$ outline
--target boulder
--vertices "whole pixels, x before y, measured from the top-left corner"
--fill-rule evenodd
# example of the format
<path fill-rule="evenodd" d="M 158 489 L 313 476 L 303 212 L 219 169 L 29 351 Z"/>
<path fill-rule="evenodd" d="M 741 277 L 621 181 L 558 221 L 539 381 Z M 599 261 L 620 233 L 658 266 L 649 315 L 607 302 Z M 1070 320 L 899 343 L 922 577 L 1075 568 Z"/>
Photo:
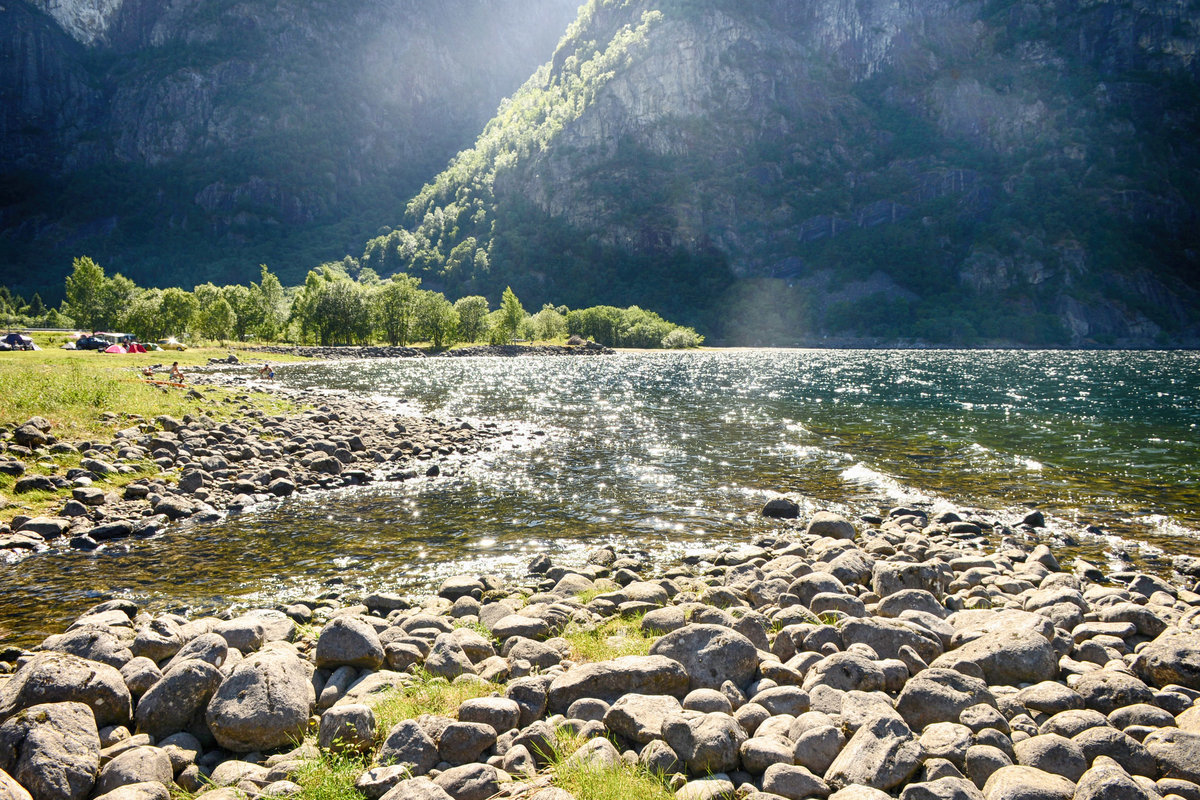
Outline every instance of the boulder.
<path fill-rule="evenodd" d="M 425 732 L 415 720 L 405 720 L 394 726 L 388 733 L 376 756 L 377 763 L 388 765 L 395 765 L 408 767 L 413 775 L 425 775 L 438 763 L 440 758 L 436 744 Z"/>
<path fill-rule="evenodd" d="M 763 791 L 791 800 L 803 800 L 807 798 L 826 798 L 830 792 L 830 787 L 823 779 L 801 766 L 779 763 L 768 767 L 763 774 L 762 783 Z"/>
<path fill-rule="evenodd" d="M 219 669 L 211 664 L 197 659 L 191 659 L 173 663 L 163 675 L 142 697 L 134 714 L 138 732 L 149 734 L 157 740 L 188 728 L 191 721 L 200 716 L 224 679 Z"/>
<path fill-rule="evenodd" d="M 690 773 L 697 775 L 711 774 L 736 769 L 739 764 L 739 749 L 748 736 L 732 716 L 721 713 L 711 713 L 691 716 L 675 715 L 664 720 L 662 726 L 662 737 L 682 761 Z"/>
<path fill-rule="evenodd" d="M 314 701 L 311 681 L 303 663 L 295 654 L 281 650 L 264 650 L 240 662 L 220 685 L 208 705 L 206 715 L 209 728 L 221 746 L 234 752 L 267 751 L 301 739 Z"/>
<path fill-rule="evenodd" d="M 458 720 L 465 722 L 477 722 L 489 725 L 499 734 L 514 729 L 519 725 L 521 713 L 520 706 L 513 700 L 506 698 L 486 697 L 470 699 L 460 704 L 458 712 Z"/>
<path fill-rule="evenodd" d="M 1047 638 L 1040 633 L 1018 628 L 1011 628 L 988 633 L 940 656 L 930 663 L 930 667 L 958 669 L 964 664 L 980 669 L 989 685 L 1016 685 L 1055 679 L 1058 673 L 1058 657 Z"/>
<path fill-rule="evenodd" d="M 747 637 L 723 626 L 707 624 L 692 624 L 666 634 L 651 646 L 649 655 L 669 658 L 682 665 L 688 676 L 690 689 L 706 688 L 719 689 L 727 680 L 739 687 L 744 687 L 753 676 L 758 665 L 758 650 Z"/>
<path fill-rule="evenodd" d="M 132 696 L 119 671 L 114 667 L 66 653 L 43 652 L 36 654 L 17 671 L 0 689 L 0 720 L 5 719 L 21 709 L 40 704 L 51 704 L 75 701 L 83 703 L 91 708 L 98 726 L 126 724 L 130 719 L 132 708 Z"/>
<path fill-rule="evenodd" d="M 1071 800 L 1075 791 L 1075 785 L 1065 778 L 1047 773 L 1032 767 L 1017 765 L 1001 767 L 992 774 L 984 786 L 983 793 L 986 800 Z"/>
<path fill-rule="evenodd" d="M 1200 630 L 1172 631 L 1160 635 L 1138 652 L 1133 664 L 1133 669 L 1145 682 L 1158 687 L 1177 684 L 1200 691 Z"/>
<path fill-rule="evenodd" d="M 963 711 L 978 704 L 994 706 L 996 701 L 985 681 L 951 669 L 931 668 L 922 671 L 911 677 L 897 697 L 896 708 L 912 730 L 919 731 L 929 724 L 939 722 L 958 722 Z"/>
<path fill-rule="evenodd" d="M 0 800 L 33 800 L 28 791 L 22 786 L 5 771 L 0 770 Z"/>
<path fill-rule="evenodd" d="M 84 800 L 92 791 L 100 766 L 100 742 L 92 708 L 78 702 L 69 701 L 34 705 L 23 709 L 0 725 L 0 770 L 15 778 L 35 800 Z"/>
<path fill-rule="evenodd" d="M 161 748 L 150 746 L 140 746 L 126 750 L 115 757 L 104 766 L 100 772 L 94 790 L 96 794 L 103 794 L 123 786 L 146 782 L 155 782 L 165 786 L 172 783 L 174 774 L 169 756 Z"/>
<path fill-rule="evenodd" d="M 807 535 L 818 537 L 827 537 L 842 540 L 853 540 L 856 536 L 855 528 L 850 521 L 835 513 L 824 511 L 819 511 L 814 514 L 805 531 Z"/>
<path fill-rule="evenodd" d="M 684 666 L 674 659 L 661 655 L 643 656 L 625 656 L 607 661 L 577 665 L 555 678 L 548 688 L 547 701 L 551 713 L 564 713 L 574 701 L 584 697 L 593 697 L 611 702 L 628 693 L 651 695 L 668 695 L 682 699 L 689 690 L 689 678 Z M 525 722 L 524 710 L 521 722 Z"/>
<path fill-rule="evenodd" d="M 667 717 L 677 714 L 683 710 L 679 700 L 669 695 L 646 695 L 631 693 L 619 698 L 604 715 L 603 722 L 609 730 L 633 742 L 643 745 L 662 737 L 662 724 Z"/>
<path fill-rule="evenodd" d="M 315 660 L 318 668 L 333 669 L 343 665 L 368 669 L 378 669 L 384 662 L 384 650 L 378 634 L 370 623 L 358 617 L 346 615 L 336 617 L 324 626 L 318 639 Z"/>
<path fill-rule="evenodd" d="M 908 780 L 920 765 L 922 753 L 921 748 L 908 726 L 900 719 L 880 716 L 864 724 L 857 730 L 826 772 L 825 779 L 832 786 L 840 788 L 856 784 L 887 791 Z"/>
<path fill-rule="evenodd" d="M 348 703 L 335 705 L 321 715 L 318 737 L 318 745 L 323 749 L 338 753 L 351 753 L 364 752 L 373 747 L 376 729 L 376 720 L 374 712 L 368 705 Z"/>
<path fill-rule="evenodd" d="M 455 800 L 487 800 L 494 797 L 500 791 L 500 775 L 497 769 L 487 764 L 473 763 L 446 770 L 435 777 L 433 781 Z"/>
<path fill-rule="evenodd" d="M 1200 734 L 1190 733 L 1175 728 L 1165 728 L 1149 733 L 1142 743 L 1155 759 L 1164 778 L 1175 778 L 1200 783 Z"/>
<path fill-rule="evenodd" d="M 1074 800 L 1150 800 L 1150 795 L 1124 770 L 1118 765 L 1102 759 L 1083 774 L 1077 783 Z"/>
<path fill-rule="evenodd" d="M 126 644 L 110 628 L 90 625 L 75 629 L 61 635 L 49 637 L 42 645 L 42 649 L 75 655 L 83 659 L 102 663 L 119 669 L 134 657 Z"/>

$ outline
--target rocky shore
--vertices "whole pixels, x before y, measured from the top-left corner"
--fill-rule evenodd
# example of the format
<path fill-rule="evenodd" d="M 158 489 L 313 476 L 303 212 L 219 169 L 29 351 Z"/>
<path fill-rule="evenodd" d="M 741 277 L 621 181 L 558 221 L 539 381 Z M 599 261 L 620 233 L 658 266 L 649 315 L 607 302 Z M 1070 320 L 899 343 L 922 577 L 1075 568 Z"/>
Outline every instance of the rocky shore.
<path fill-rule="evenodd" d="M 1082 561 L 1065 570 L 1050 549 L 1017 532 L 990 532 L 982 520 L 899 507 L 879 519 L 854 523 L 823 511 L 805 522 L 780 520 L 774 533 L 755 542 L 692 555 L 668 569 L 657 568 L 647 553 L 596 549 L 581 566 L 534 558 L 525 579 L 506 583 L 484 574 L 448 578 L 431 596 L 329 596 L 217 618 L 150 616 L 124 600 L 101 603 L 30 653 L 7 653 L 14 672 L 0 688 L 0 796 L 7 800 L 165 800 L 176 787 L 216 800 L 297 795 L 313 761 L 331 750 L 353 759 L 357 793 L 366 800 L 525 798 L 571 800 L 555 781 L 570 768 L 644 770 L 681 800 L 742 797 L 751 800 L 1200 800 L 1200 593 L 1144 573 L 1108 573 Z M 396 696 L 430 684 L 460 688 L 473 695 L 448 712 L 397 719 L 384 713 Z M 606 633 L 620 619 L 640 630 L 645 649 L 616 657 L 632 637 L 612 641 Z M 575 636 L 591 630 L 614 653 L 587 660 L 574 650 Z"/>
<path fill-rule="evenodd" d="M 70 491 L 70 496 L 53 516 L 15 516 L 10 524 L 0 523 L 0 551 L 36 551 L 62 547 L 92 550 L 109 541 L 157 534 L 171 523 L 186 519 L 213 520 L 223 514 L 300 493 L 438 474 L 445 459 L 468 457 L 502 434 L 493 424 L 477 429 L 465 421 L 399 416 L 363 398 L 276 389 L 272 391 L 314 408 L 292 416 L 269 415 L 255 408 L 248 394 L 233 395 L 238 405 L 233 421 L 220 422 L 206 413 L 148 419 L 110 417 L 114 422 L 129 423 L 109 441 L 58 442 L 49 421 L 37 417 L 14 429 L 0 444 L 0 471 L 17 477 L 14 493 Z M 48 454 L 82 454 L 79 466 L 54 475 L 27 474 L 28 464 Z M 115 475 L 146 474 L 118 490 L 106 487 L 105 480 Z M 203 402 L 204 386 L 189 389 Z"/>
<path fill-rule="evenodd" d="M 425 352 L 417 348 L 381 346 L 346 347 L 290 346 L 276 345 L 246 348 L 246 352 L 281 355 L 289 355 L 330 360 L 349 359 L 401 358 L 425 358 Z M 486 356 L 490 357 L 612 355 L 614 350 L 591 341 L 575 345 L 480 345 L 456 348 L 439 353 L 434 357 L 465 357 Z"/>

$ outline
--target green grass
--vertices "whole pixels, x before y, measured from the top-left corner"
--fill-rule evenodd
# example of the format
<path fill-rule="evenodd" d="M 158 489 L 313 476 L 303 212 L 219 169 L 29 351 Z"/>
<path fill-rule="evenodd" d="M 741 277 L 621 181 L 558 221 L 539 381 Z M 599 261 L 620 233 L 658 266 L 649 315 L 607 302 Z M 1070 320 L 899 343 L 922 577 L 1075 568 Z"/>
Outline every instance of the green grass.
<path fill-rule="evenodd" d="M 399 722 L 416 718 L 423 714 L 441 715 L 456 718 L 459 705 L 466 700 L 490 695 L 503 689 L 496 684 L 475 682 L 451 683 L 445 679 L 431 676 L 421 670 L 416 674 L 413 684 L 404 689 L 391 692 L 373 706 L 380 737 L 386 736 L 387 732 Z"/>
<path fill-rule="evenodd" d="M 616 617 L 608 619 L 596 627 L 589 629 L 570 624 L 563 635 L 570 645 L 571 658 L 578 662 L 596 662 L 629 655 L 647 655 L 652 644 L 660 637 L 641 631 L 642 614 L 625 617 Z"/>
<path fill-rule="evenodd" d="M 578 800 L 626 800 L 631 797 L 640 800 L 673 800 L 674 794 L 665 786 L 662 777 L 649 772 L 643 768 L 622 763 L 612 766 L 569 764 L 566 760 L 587 741 L 559 728 L 552 759 L 554 776 L 552 784 L 569 792 Z"/>
<path fill-rule="evenodd" d="M 355 787 L 355 782 L 366 768 L 360 758 L 323 752 L 319 758 L 305 762 L 295 776 L 294 781 L 302 787 L 302 791 L 298 796 L 300 800 L 363 800 L 361 793 Z"/>
<path fill-rule="evenodd" d="M 227 349 L 199 349 L 177 352 L 119 355 L 56 349 L 63 335 L 38 335 L 42 351 L 0 353 L 0 425 L 18 425 L 37 415 L 52 422 L 51 434 L 60 442 L 112 442 L 115 433 L 163 415 L 178 417 L 208 413 L 219 422 L 236 418 L 239 406 L 250 405 L 268 414 L 294 413 L 299 407 L 266 393 L 251 393 L 203 385 L 200 374 L 188 380 L 204 397 L 189 396 L 188 389 L 161 387 L 141 380 L 141 367 L 178 360 L 187 375 L 187 367 L 207 363 L 208 357 L 224 357 Z M 69 496 L 69 492 L 13 494 L 16 478 L 0 475 L 0 494 L 10 505 L 0 513 L 0 519 L 10 519 L 16 513 L 49 514 Z M 20 458 L 27 466 L 27 475 L 60 473 L 79 464 L 80 455 L 39 453 L 35 458 Z M 102 489 L 117 489 L 157 469 L 150 461 L 131 463 L 139 473 L 114 475 L 95 484 Z M 52 470 L 39 465 L 43 454 L 57 466 Z M 110 411 L 116 418 L 104 418 Z"/>

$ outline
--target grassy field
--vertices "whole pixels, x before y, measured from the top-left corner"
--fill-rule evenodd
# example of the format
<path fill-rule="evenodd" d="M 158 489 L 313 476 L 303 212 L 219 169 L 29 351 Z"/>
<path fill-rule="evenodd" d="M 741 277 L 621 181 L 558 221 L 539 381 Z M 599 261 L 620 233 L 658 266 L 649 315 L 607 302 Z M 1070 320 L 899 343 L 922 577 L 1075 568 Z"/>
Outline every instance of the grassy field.
<path fill-rule="evenodd" d="M 180 418 L 187 414 L 208 413 L 219 419 L 231 419 L 247 404 L 269 413 L 286 413 L 296 408 L 265 393 L 249 393 L 204 386 L 202 374 L 190 373 L 188 369 L 228 355 L 230 349 L 217 347 L 123 355 L 58 349 L 66 339 L 64 335 L 36 335 L 35 340 L 43 351 L 0 352 L 0 426 L 14 427 L 38 415 L 52 423 L 51 435 L 64 442 L 92 441 L 109 443 L 117 431 L 164 414 Z M 14 515 L 52 513 L 70 492 L 13 494 L 16 478 L 0 474 L 0 520 L 10 520 Z M 35 459 L 21 458 L 30 474 L 56 474 L 78 464 L 78 454 L 58 454 Z M 153 384 L 143 379 L 142 370 L 147 366 L 156 366 L 154 379 L 165 380 L 172 361 L 178 361 L 185 375 L 186 388 Z M 138 475 L 120 475 L 98 485 L 116 487 L 135 479 Z M 245 363 L 260 363 L 262 355 L 246 352 L 239 357 Z M 270 356 L 275 363 L 302 359 Z M 195 387 L 202 397 L 189 391 Z"/>

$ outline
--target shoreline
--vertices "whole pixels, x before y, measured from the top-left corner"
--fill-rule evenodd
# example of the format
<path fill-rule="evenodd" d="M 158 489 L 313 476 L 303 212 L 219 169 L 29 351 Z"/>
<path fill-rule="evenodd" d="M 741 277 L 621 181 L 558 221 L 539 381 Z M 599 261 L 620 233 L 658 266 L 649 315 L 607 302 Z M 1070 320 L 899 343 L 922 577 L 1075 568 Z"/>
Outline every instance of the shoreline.
<path fill-rule="evenodd" d="M 438 476 L 442 459 L 472 457 L 502 435 L 493 422 L 477 428 L 460 419 L 444 420 L 397 415 L 372 401 L 322 392 L 247 385 L 202 372 L 200 367 L 191 374 L 205 377 L 187 387 L 204 403 L 216 403 L 203 395 L 211 387 L 235 388 L 239 405 L 232 421 L 220 422 L 201 412 L 178 419 L 163 414 L 151 420 L 133 419 L 108 442 L 58 442 L 46 420 L 38 418 L 16 428 L 24 432 L 0 454 L 0 467 L 16 477 L 13 493 L 71 491 L 56 514 L 39 516 L 16 515 L 10 523 L 0 523 L 0 552 L 37 554 L 53 550 L 91 551 L 127 537 L 151 537 L 184 520 L 214 521 L 229 513 L 303 493 Z M 25 462 L 65 447 L 80 453 L 79 445 L 86 445 L 79 467 L 60 475 L 27 474 Z M 280 397 L 311 408 L 293 415 L 268 414 L 255 405 L 254 392 Z M 145 473 L 117 489 L 108 484 L 106 478 Z"/>
<path fill-rule="evenodd" d="M 1015 532 L 990 545 L 970 516 L 897 508 L 868 524 L 820 511 L 805 521 L 776 519 L 773 532 L 656 569 L 648 553 L 598 548 L 579 566 L 534 557 L 525 576 L 505 583 L 483 573 L 452 576 L 427 596 L 334 591 L 283 607 L 201 618 L 146 614 L 126 600 L 104 601 L 29 653 L 4 653 L 15 674 L 0 684 L 0 737 L 14 744 L 14 757 L 0 764 L 42 800 L 69 800 L 47 792 L 48 773 L 29 767 L 57 735 L 83 742 L 62 767 L 77 775 L 77 797 L 152 800 L 178 788 L 220 800 L 312 794 L 334 751 L 350 761 L 345 778 L 365 800 L 521 798 L 544 800 L 582 799 L 569 780 L 576 768 L 639 777 L 638 797 L 881 800 L 890 796 L 1006 800 L 1103 800 L 1114 791 L 1143 800 L 1200 793 L 1200 588 L 1139 573 L 1106 573 L 1084 562 L 1065 569 L 1050 549 Z M 452 703 L 421 705 L 453 689 Z M 776 504 L 763 514 L 791 513 Z"/>

